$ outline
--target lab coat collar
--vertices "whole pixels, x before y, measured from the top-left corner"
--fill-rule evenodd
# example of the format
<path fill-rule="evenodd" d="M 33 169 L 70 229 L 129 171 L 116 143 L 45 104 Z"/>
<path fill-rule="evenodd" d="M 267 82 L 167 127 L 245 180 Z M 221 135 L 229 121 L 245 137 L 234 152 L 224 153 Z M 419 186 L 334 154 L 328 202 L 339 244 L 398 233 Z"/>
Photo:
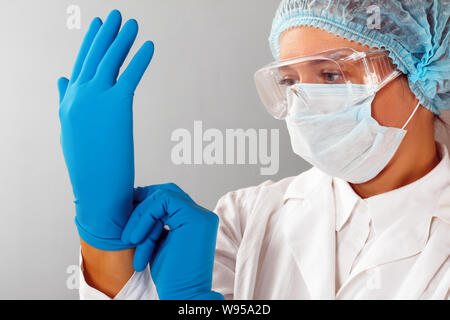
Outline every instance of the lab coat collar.
<path fill-rule="evenodd" d="M 317 168 L 313 167 L 308 171 L 294 178 L 287 190 L 284 196 L 284 201 L 291 199 L 302 199 L 309 198 L 307 195 L 317 193 L 324 184 L 331 182 L 332 186 L 335 191 L 334 204 L 336 215 L 336 231 L 340 230 L 349 218 L 354 207 L 361 198 L 354 191 L 347 182 L 337 178 L 333 178 Z"/>
<path fill-rule="evenodd" d="M 367 253 L 361 259 L 348 281 L 349 281 L 359 273 L 382 264 L 412 256 L 421 252 L 428 243 L 431 225 L 434 217 L 449 223 L 450 208 L 450 162 L 447 149 L 442 145 L 438 145 L 440 153 L 442 157 L 440 162 L 435 168 L 422 178 L 404 187 L 366 199 L 377 239 Z"/>
<path fill-rule="evenodd" d="M 375 232 L 380 235 L 383 232 L 394 222 L 393 215 L 397 215 L 396 218 L 400 218 L 401 213 L 406 212 L 412 212 L 420 218 L 430 214 L 441 219 L 447 223 L 450 223 L 450 210 L 444 210 L 434 211 L 433 209 L 440 198 L 442 202 L 450 199 L 440 194 L 450 188 L 450 159 L 447 147 L 443 144 L 437 142 L 436 144 L 441 158 L 439 164 L 423 177 L 403 187 L 381 194 L 366 199 L 362 199 L 351 187 L 347 182 L 335 177 L 332 178 L 322 171 L 314 167 L 294 178 L 288 187 L 284 195 L 283 200 L 285 202 L 290 199 L 308 199 L 308 195 L 318 191 L 325 184 L 328 178 L 335 191 L 335 197 L 340 201 L 335 201 L 336 215 L 336 230 L 339 231 L 349 218 L 355 206 L 358 201 L 365 201 L 369 207 L 369 212 L 373 221 Z M 408 215 L 406 222 L 412 217 Z M 414 193 L 414 197 L 410 196 Z"/>
<path fill-rule="evenodd" d="M 332 183 L 333 183 L 333 187 L 335 202 L 336 226 L 336 231 L 340 231 L 345 224 L 348 220 L 355 206 L 359 201 L 363 201 L 360 197 L 351 187 L 348 182 L 338 178 L 333 178 Z"/>
<path fill-rule="evenodd" d="M 315 167 L 313 167 L 305 172 L 295 177 L 288 186 L 283 198 L 284 202 L 290 199 L 302 199 L 307 198 L 311 191 L 316 189 L 323 185 L 324 182 L 331 181 L 331 177 L 322 171 Z"/>
<path fill-rule="evenodd" d="M 421 178 L 405 186 L 382 194 L 376 195 L 366 199 L 369 207 L 369 213 L 371 216 L 376 234 L 381 234 L 387 230 L 395 221 L 400 220 L 405 226 L 405 230 L 413 228 L 411 224 L 413 220 L 427 216 L 436 216 L 448 222 L 450 212 L 435 211 L 436 205 L 442 195 L 443 190 L 450 187 L 450 161 L 447 148 L 444 145 L 437 143 L 437 147 L 441 159 L 438 165 L 427 174 Z"/>
<path fill-rule="evenodd" d="M 343 226 L 349 218 L 357 202 L 362 200 L 368 206 L 374 229 L 376 235 L 380 235 L 384 232 L 398 220 L 402 218 L 406 230 L 413 229 L 412 223 L 415 218 L 413 215 L 419 215 L 419 218 L 431 214 L 439 215 L 439 217 L 445 221 L 449 221 L 448 212 L 437 212 L 433 209 L 446 186 L 450 185 L 450 162 L 447 148 L 443 145 L 437 143 L 438 151 L 441 158 L 441 162 L 426 175 L 410 184 L 394 190 L 367 198 L 363 199 L 352 189 L 348 182 L 338 178 L 333 177 L 333 189 L 335 194 L 336 204 L 336 231 L 340 231 Z"/>

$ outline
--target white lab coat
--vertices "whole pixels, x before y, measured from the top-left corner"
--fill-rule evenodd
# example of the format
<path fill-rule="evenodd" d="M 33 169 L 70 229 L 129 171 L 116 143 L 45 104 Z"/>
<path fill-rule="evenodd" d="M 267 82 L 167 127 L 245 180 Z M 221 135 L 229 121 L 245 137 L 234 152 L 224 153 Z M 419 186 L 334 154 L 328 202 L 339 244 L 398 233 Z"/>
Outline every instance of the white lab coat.
<path fill-rule="evenodd" d="M 315 168 L 299 175 L 276 182 L 269 181 L 257 186 L 228 193 L 220 199 L 215 210 L 220 218 L 213 277 L 213 289 L 230 299 L 449 299 L 450 277 L 450 162 L 448 153 L 444 145 L 439 145 L 442 159 L 437 167 L 420 179 L 404 187 L 363 200 L 357 196 L 346 182 L 332 177 Z M 157 299 L 157 294 L 148 268 L 143 272 L 135 273 L 115 299 Z M 81 278 L 80 297 L 84 299 L 108 299 L 105 295 L 91 287 Z M 361 237 L 364 224 L 356 223 L 358 215 L 370 220 L 370 235 Z M 353 239 L 362 246 L 355 258 L 350 254 L 353 241 L 347 239 Z M 349 270 L 348 274 L 337 269 L 337 265 Z"/>

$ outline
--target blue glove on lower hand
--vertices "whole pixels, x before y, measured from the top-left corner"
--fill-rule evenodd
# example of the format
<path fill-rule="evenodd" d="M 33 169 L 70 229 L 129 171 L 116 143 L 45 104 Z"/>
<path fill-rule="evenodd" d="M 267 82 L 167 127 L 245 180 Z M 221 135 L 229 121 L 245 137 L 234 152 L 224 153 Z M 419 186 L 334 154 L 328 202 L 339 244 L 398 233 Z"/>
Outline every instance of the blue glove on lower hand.
<path fill-rule="evenodd" d="M 123 242 L 137 244 L 133 263 L 136 271 L 142 271 L 150 262 L 150 271 L 160 299 L 165 300 L 185 300 L 189 299 L 208 300 L 223 300 L 224 298 L 221 294 L 211 290 L 215 248 L 219 218 L 212 212 L 199 206 L 184 192 L 174 184 L 167 184 L 135 189 L 135 200 L 138 204 L 133 212 L 123 233 L 122 238 Z M 165 224 L 169 227 L 170 231 L 164 229 Z"/>
<path fill-rule="evenodd" d="M 120 238 L 124 227 L 133 209 L 134 173 L 134 160 L 132 110 L 134 92 L 152 58 L 154 49 L 152 42 L 145 42 L 116 82 L 119 71 L 136 37 L 138 29 L 135 19 L 127 21 L 120 32 L 121 16 L 117 10 L 111 12 L 104 24 L 97 18 L 93 20 L 83 42 L 74 67 L 71 79 L 60 78 L 58 82 L 60 101 L 61 143 L 75 198 L 76 212 L 75 221 L 81 238 L 89 244 L 101 250 L 114 251 L 132 247 L 122 243 Z"/>

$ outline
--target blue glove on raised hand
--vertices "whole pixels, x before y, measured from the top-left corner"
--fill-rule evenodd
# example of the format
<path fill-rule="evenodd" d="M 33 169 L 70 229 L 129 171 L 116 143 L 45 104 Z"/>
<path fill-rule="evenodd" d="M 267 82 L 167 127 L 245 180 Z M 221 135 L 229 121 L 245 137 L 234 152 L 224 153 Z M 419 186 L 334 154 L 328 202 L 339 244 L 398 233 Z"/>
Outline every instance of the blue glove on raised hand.
<path fill-rule="evenodd" d="M 75 63 L 71 79 L 61 78 L 58 81 L 60 100 L 61 143 L 75 198 L 76 216 L 75 220 L 80 237 L 86 242 L 97 249 L 111 251 L 126 249 L 132 246 L 122 243 L 120 238 L 124 227 L 133 209 L 134 175 L 134 161 L 132 109 L 134 92 L 153 56 L 154 47 L 152 42 L 145 42 L 116 82 L 119 71 L 137 35 L 138 27 L 135 20 L 128 20 L 119 32 L 122 20 L 119 11 L 113 10 L 103 25 L 99 17 L 93 20 L 85 37 Z"/>
<path fill-rule="evenodd" d="M 136 271 L 142 271 L 150 262 L 150 271 L 160 299 L 165 300 L 185 300 L 189 299 L 202 300 L 223 300 L 224 298 L 221 294 L 211 290 L 216 239 L 219 220 L 214 213 L 197 205 L 187 194 L 174 184 L 167 184 L 135 189 L 135 200 L 138 204 L 132 214 L 122 236 L 123 242 L 137 244 L 133 264 Z M 169 231 L 164 228 L 165 224 L 169 227 Z"/>

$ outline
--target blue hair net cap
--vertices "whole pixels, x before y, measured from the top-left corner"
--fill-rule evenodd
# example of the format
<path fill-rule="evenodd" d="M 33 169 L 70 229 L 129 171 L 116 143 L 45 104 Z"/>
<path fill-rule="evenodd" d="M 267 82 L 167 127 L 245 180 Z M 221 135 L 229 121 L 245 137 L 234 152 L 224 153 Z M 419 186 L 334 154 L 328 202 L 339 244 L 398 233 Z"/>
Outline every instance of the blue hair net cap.
<path fill-rule="evenodd" d="M 273 55 L 277 61 L 280 57 L 280 35 L 285 31 L 291 28 L 301 26 L 314 26 L 344 38 L 377 48 L 384 48 L 389 51 L 389 55 L 400 71 L 407 75 L 410 88 L 423 106 L 430 110 L 435 114 L 439 115 L 441 110 L 450 110 L 450 71 L 449 48 L 449 0 L 299 0 L 283 0 L 278 9 L 275 16 L 269 41 Z M 374 16 L 379 14 L 379 24 L 373 24 Z"/>

